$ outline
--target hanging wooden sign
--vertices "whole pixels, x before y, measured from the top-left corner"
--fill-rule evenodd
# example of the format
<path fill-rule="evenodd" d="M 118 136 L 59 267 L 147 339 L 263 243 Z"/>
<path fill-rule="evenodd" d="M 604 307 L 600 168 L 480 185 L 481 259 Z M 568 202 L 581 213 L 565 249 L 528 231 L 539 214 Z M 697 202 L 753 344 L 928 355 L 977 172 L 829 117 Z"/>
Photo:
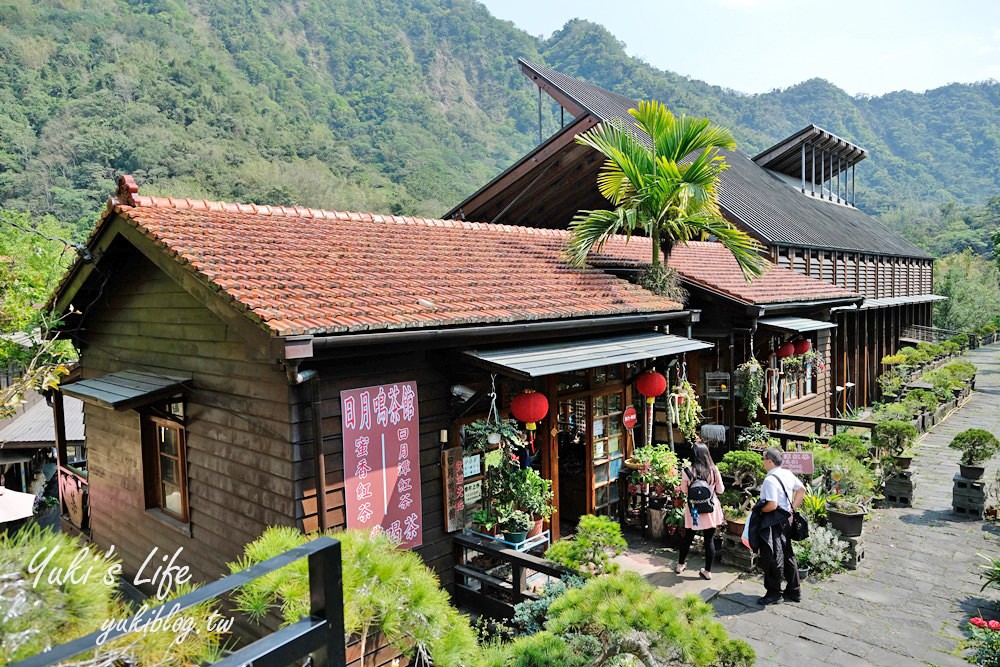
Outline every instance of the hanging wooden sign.
<path fill-rule="evenodd" d="M 444 487 L 445 525 L 446 532 L 452 532 L 463 529 L 465 525 L 465 508 L 466 504 L 465 491 L 466 487 L 464 471 L 463 450 L 460 446 L 442 451 L 442 475 Z"/>

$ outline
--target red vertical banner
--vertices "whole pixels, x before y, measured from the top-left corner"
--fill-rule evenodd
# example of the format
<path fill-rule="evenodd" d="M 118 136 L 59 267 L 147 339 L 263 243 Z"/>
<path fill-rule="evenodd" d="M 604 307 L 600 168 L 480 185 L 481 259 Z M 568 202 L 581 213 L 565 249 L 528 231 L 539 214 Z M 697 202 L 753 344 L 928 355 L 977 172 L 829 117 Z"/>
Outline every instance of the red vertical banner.
<path fill-rule="evenodd" d="M 369 529 L 372 535 L 384 532 L 394 542 L 407 549 L 422 545 L 422 508 L 421 499 L 418 402 L 415 381 L 343 391 L 341 396 L 344 461 L 346 517 L 348 528 Z"/>

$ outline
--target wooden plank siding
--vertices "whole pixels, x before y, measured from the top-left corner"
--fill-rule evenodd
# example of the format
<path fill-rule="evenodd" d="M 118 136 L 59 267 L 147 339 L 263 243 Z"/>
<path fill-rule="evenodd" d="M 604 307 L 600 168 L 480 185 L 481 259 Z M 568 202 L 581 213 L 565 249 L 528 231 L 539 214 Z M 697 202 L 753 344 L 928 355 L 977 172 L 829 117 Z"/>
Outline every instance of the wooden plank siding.
<path fill-rule="evenodd" d="M 290 437 L 289 387 L 285 375 L 272 360 L 247 358 L 248 342 L 146 259 L 134 252 L 116 269 L 115 286 L 102 303 L 89 308 L 85 323 L 85 342 L 81 359 L 84 379 L 131 368 L 172 375 L 188 374 L 192 377 L 185 401 L 186 418 L 190 535 L 145 510 L 139 413 L 134 410 L 116 411 L 85 405 L 93 540 L 104 549 L 113 544 L 122 557 L 126 575 L 133 576 L 154 545 L 162 553 L 184 548 L 178 562 L 189 567 L 197 580 L 210 581 L 227 572 L 225 564 L 240 555 L 243 544 L 256 538 L 270 524 L 294 525 L 293 478 Z"/>
<path fill-rule="evenodd" d="M 451 586 L 453 561 L 451 539 L 444 529 L 444 512 L 439 433 L 451 426 L 449 381 L 425 349 L 393 354 L 358 356 L 323 364 L 318 367 L 321 385 L 323 448 L 326 466 L 326 516 L 328 527 L 342 528 L 346 525 L 340 391 L 395 382 L 416 381 L 420 422 L 420 467 L 423 520 L 423 545 L 416 549 L 428 565 L 436 569 L 444 586 Z M 318 527 L 309 392 L 304 388 L 298 399 L 298 409 L 294 411 L 293 431 L 298 434 L 294 444 L 295 504 L 295 523 L 308 532 Z"/>

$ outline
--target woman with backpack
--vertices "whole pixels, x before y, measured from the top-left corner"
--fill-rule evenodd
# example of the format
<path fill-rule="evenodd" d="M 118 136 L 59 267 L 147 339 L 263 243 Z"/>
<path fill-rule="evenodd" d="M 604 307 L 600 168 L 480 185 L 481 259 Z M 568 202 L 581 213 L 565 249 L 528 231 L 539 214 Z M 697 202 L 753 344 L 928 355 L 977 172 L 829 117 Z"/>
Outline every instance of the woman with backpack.
<path fill-rule="evenodd" d="M 725 524 L 725 517 L 717 495 L 724 491 L 724 484 L 707 446 L 698 441 L 692 448 L 692 463 L 689 468 L 685 468 L 681 476 L 680 491 L 688 497 L 684 512 L 686 533 L 680 547 L 678 562 L 674 571 L 679 574 L 686 569 L 686 562 L 696 531 L 703 536 L 706 551 L 705 566 L 699 573 L 702 578 L 708 580 L 712 579 L 711 570 L 715 555 L 714 539 L 717 526 Z"/>

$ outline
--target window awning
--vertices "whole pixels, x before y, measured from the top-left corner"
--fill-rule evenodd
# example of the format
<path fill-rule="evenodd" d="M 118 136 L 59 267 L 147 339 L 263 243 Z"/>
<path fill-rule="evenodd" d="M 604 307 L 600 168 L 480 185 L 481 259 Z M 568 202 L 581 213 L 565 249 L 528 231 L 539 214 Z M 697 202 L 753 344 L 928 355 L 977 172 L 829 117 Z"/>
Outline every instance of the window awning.
<path fill-rule="evenodd" d="M 176 394 L 190 378 L 160 375 L 134 370 L 128 370 L 68 384 L 61 387 L 63 393 L 80 399 L 85 402 L 120 411 L 152 403 Z"/>
<path fill-rule="evenodd" d="M 685 352 L 712 348 L 712 344 L 699 340 L 661 333 L 622 335 L 536 345 L 504 348 L 489 350 L 466 350 L 464 354 L 491 369 L 521 377 L 532 378 L 586 369 L 606 365 L 680 354 Z"/>
<path fill-rule="evenodd" d="M 789 317 L 774 317 L 770 318 L 762 318 L 758 320 L 758 325 L 765 326 L 783 331 L 797 333 L 821 330 L 825 329 L 836 328 L 837 324 L 833 323 L 805 318 Z"/>

